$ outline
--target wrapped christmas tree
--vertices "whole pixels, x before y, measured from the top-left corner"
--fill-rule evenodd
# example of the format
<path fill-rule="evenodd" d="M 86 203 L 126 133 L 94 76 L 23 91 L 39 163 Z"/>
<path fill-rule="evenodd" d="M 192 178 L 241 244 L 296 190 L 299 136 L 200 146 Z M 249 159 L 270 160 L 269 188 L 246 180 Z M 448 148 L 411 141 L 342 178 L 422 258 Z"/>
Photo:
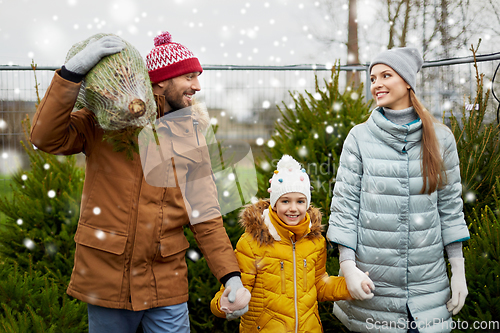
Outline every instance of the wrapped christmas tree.
<path fill-rule="evenodd" d="M 156 116 L 156 107 L 149 77 L 145 62 L 139 52 L 129 43 L 125 41 L 126 47 L 120 52 L 105 57 L 85 75 L 75 107 L 79 109 L 85 106 L 94 113 L 100 126 L 106 131 L 121 130 L 128 127 L 142 127 L 154 120 Z M 67 55 L 65 63 L 77 53 L 85 48 L 88 43 L 112 34 L 99 33 L 72 46 Z"/>

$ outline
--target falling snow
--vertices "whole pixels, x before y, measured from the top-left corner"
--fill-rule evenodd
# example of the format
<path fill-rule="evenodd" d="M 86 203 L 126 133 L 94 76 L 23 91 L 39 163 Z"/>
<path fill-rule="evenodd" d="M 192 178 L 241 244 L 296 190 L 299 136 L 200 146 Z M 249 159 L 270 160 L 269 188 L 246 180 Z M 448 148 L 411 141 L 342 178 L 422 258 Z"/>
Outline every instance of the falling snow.
<path fill-rule="evenodd" d="M 27 238 L 26 237 L 23 241 L 23 245 L 30 250 L 33 250 L 35 248 L 35 244 L 31 239 Z"/>
<path fill-rule="evenodd" d="M 95 232 L 95 236 L 100 240 L 104 240 L 106 238 L 106 234 L 101 230 L 96 230 Z"/>
<path fill-rule="evenodd" d="M 200 256 L 198 252 L 192 249 L 188 250 L 186 254 L 187 254 L 188 258 L 192 260 L 194 262 L 198 261 L 200 258 Z"/>
<path fill-rule="evenodd" d="M 260 166 L 261 166 L 261 168 L 265 171 L 269 171 L 271 169 L 271 165 L 266 161 L 263 161 Z"/>

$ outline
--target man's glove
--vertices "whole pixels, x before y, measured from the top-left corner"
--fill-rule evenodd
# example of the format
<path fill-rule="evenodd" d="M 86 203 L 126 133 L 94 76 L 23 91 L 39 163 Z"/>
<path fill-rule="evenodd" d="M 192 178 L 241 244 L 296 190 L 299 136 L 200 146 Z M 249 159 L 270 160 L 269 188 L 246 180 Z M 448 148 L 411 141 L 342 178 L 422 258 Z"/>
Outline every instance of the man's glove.
<path fill-rule="evenodd" d="M 231 320 L 235 319 L 245 314 L 248 310 L 248 304 L 251 298 L 246 295 L 250 293 L 243 285 L 239 276 L 233 276 L 226 282 L 225 286 L 225 290 L 221 298 L 221 305 L 224 304 L 223 299 L 227 296 L 227 300 L 231 303 L 239 303 L 238 308 L 230 313 L 226 313 L 226 319 Z M 239 292 L 237 291 L 242 288 L 245 290 Z"/>
<path fill-rule="evenodd" d="M 126 45 L 120 37 L 116 36 L 106 36 L 97 40 L 93 40 L 88 43 L 85 48 L 76 54 L 70 59 L 67 62 L 64 66 L 68 71 L 82 75 L 86 74 L 104 57 L 119 52 L 124 49 Z"/>
<path fill-rule="evenodd" d="M 374 295 L 371 291 L 375 289 L 374 283 L 367 275 L 357 268 L 355 262 L 352 260 L 345 260 L 340 263 L 340 268 L 344 275 L 348 290 L 353 299 L 362 300 L 370 299 L 374 297 Z M 367 285 L 368 288 L 363 289 L 363 285 Z"/>
<path fill-rule="evenodd" d="M 246 288 L 240 289 L 243 293 L 239 292 L 237 295 L 241 297 L 241 301 L 238 297 L 234 303 L 229 303 L 228 296 L 227 296 L 231 290 L 231 287 L 227 287 L 222 294 L 220 301 L 221 310 L 225 312 L 227 320 L 232 320 L 242 316 L 248 311 L 248 303 L 250 300 L 250 292 Z M 237 303 L 237 302 L 245 304 L 243 308 L 236 310 L 230 310 L 235 307 L 230 305 Z M 236 307 L 240 307 L 240 305 Z"/>
<path fill-rule="evenodd" d="M 451 287 L 452 295 L 451 299 L 447 303 L 447 307 L 448 311 L 455 315 L 461 310 L 465 302 L 466 297 L 468 294 L 468 292 L 465 275 L 464 258 L 447 258 L 451 265 L 452 276 L 451 279 Z"/>

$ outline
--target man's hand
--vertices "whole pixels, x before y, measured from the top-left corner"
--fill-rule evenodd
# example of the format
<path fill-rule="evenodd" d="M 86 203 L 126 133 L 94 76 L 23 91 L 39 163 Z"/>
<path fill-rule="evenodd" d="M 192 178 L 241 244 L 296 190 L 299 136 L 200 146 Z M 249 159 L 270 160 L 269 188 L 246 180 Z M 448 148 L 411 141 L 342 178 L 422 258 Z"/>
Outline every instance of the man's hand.
<path fill-rule="evenodd" d="M 344 275 L 348 290 L 350 294 L 353 299 L 362 300 L 370 299 L 374 297 L 374 295 L 372 292 L 375 288 L 373 281 L 364 273 L 356 267 L 354 260 L 346 260 L 340 263 L 340 267 Z"/>
<path fill-rule="evenodd" d="M 451 299 L 447 303 L 447 307 L 448 311 L 455 315 L 459 313 L 463 306 L 468 292 L 465 275 L 464 258 L 448 258 L 449 263 L 450 261 L 452 274 L 451 281 L 451 287 L 452 295 Z"/>
<path fill-rule="evenodd" d="M 96 40 L 91 40 L 84 49 L 76 54 L 64 65 L 67 70 L 71 72 L 83 75 L 87 74 L 103 57 L 122 51 L 126 45 L 120 37 L 116 36 L 106 36 Z"/>
<path fill-rule="evenodd" d="M 221 298 L 221 308 L 226 314 L 226 319 L 231 320 L 235 319 L 245 314 L 248 310 L 248 304 L 250 300 L 250 294 L 248 290 L 244 287 L 239 276 L 233 276 L 226 282 L 225 287 L 226 288 Z M 233 303 L 228 305 L 226 302 Z M 233 309 L 231 312 L 230 308 Z"/>

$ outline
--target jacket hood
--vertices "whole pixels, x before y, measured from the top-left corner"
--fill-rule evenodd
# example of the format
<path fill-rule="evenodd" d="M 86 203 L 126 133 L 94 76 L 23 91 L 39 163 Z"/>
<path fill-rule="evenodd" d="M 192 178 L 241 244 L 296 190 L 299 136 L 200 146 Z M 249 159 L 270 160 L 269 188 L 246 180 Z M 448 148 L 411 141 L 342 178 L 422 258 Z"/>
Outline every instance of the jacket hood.
<path fill-rule="evenodd" d="M 263 216 L 264 210 L 268 209 L 270 205 L 270 199 L 261 199 L 256 203 L 245 206 L 245 209 L 240 214 L 240 218 L 239 222 L 242 227 L 245 228 L 245 232 L 249 233 L 252 237 L 262 245 L 271 245 L 275 240 L 272 234 L 277 232 L 274 230 L 270 230 L 267 225 Z M 310 231 L 306 237 L 310 239 L 316 239 L 322 237 L 323 226 L 321 223 L 322 214 L 319 209 L 310 205 L 307 211 L 311 219 Z M 272 224 L 270 228 L 274 228 Z"/>

